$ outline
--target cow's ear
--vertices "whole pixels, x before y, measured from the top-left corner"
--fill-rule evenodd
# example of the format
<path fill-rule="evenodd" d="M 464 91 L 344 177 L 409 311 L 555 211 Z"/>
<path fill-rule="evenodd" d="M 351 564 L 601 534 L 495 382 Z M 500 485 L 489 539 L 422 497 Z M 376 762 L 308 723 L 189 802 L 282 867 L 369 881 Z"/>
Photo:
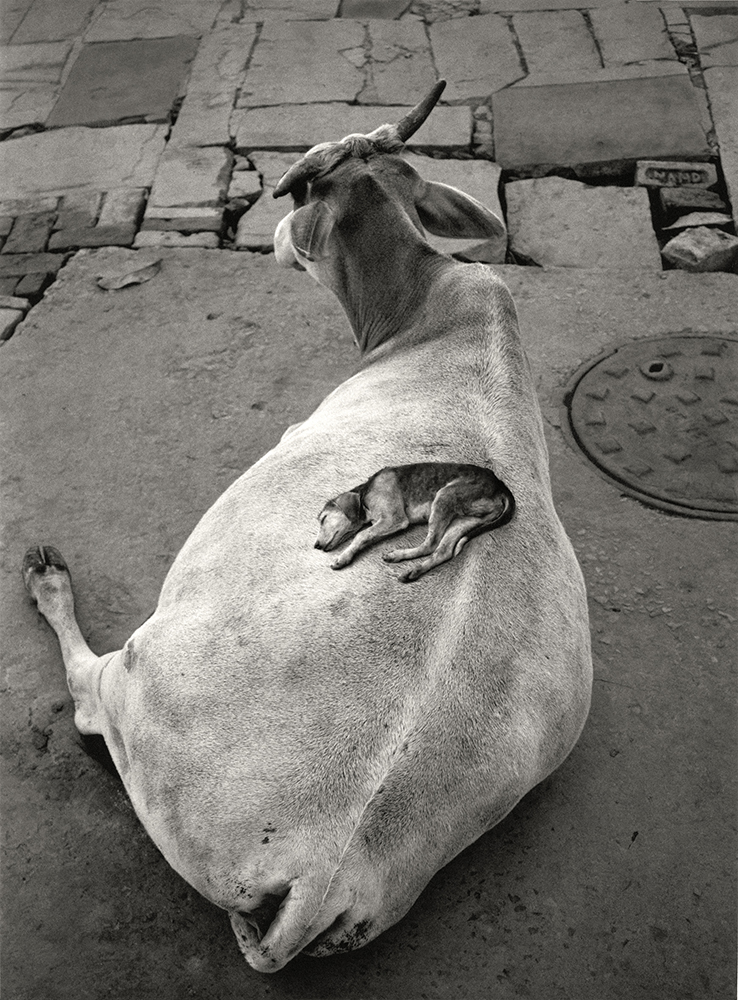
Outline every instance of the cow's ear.
<path fill-rule="evenodd" d="M 335 221 L 333 213 L 323 201 L 315 201 L 294 211 L 290 219 L 290 231 L 292 246 L 299 255 L 311 261 L 320 260 L 327 256 L 327 243 Z"/>
<path fill-rule="evenodd" d="M 415 202 L 419 218 L 425 229 L 433 235 L 450 238 L 487 239 L 506 235 L 506 226 L 496 215 L 475 199 L 452 186 L 436 182 L 424 181 Z"/>

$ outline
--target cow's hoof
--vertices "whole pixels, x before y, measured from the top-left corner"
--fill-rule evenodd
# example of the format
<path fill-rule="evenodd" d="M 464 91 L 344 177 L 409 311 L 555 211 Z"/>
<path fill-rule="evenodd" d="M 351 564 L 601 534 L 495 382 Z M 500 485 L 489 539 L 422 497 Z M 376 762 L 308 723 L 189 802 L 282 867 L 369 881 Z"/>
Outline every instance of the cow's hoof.
<path fill-rule="evenodd" d="M 70 580 L 70 576 L 67 564 L 59 551 L 52 546 L 45 545 L 31 547 L 25 554 L 22 565 L 22 572 L 25 588 L 34 602 L 38 603 L 39 589 L 43 581 L 61 574 Z"/>

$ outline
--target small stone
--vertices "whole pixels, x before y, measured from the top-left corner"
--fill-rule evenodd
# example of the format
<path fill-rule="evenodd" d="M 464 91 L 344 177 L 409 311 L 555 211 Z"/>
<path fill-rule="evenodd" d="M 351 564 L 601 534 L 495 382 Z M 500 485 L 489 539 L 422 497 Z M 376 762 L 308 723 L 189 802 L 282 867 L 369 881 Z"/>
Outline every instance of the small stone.
<path fill-rule="evenodd" d="M 230 151 L 217 147 L 209 148 L 167 147 L 159 163 L 149 199 L 149 205 L 163 207 L 178 206 L 214 206 L 223 200 L 227 189 L 232 159 Z"/>
<path fill-rule="evenodd" d="M 262 189 L 261 182 L 258 172 L 253 170 L 249 171 L 242 170 L 233 173 L 227 194 L 228 199 L 239 198 L 254 200 L 260 195 Z"/>
<path fill-rule="evenodd" d="M 198 207 L 162 207 L 149 205 L 146 210 L 142 225 L 142 230 L 175 231 L 219 231 L 223 221 L 223 207 L 210 206 Z"/>
<path fill-rule="evenodd" d="M 41 213 L 33 215 L 25 215 L 17 217 L 2 250 L 2 254 L 29 253 L 37 253 L 44 250 L 54 222 L 54 213 Z"/>
<path fill-rule="evenodd" d="M 662 208 L 666 211 L 685 209 L 698 209 L 722 212 L 727 211 L 728 206 L 719 194 L 701 187 L 684 186 L 675 188 L 664 187 L 659 190 L 659 196 Z"/>
<path fill-rule="evenodd" d="M 98 225 L 94 227 L 83 227 L 66 229 L 54 233 L 49 240 L 49 250 L 69 250 L 84 247 L 90 248 L 108 246 L 130 246 L 136 234 L 136 226 L 131 224 L 105 225 Z"/>
<path fill-rule="evenodd" d="M 24 312 L 30 308 L 30 304 L 27 299 L 13 296 L 0 294 L 0 308 L 9 309 L 20 310 Z"/>
<path fill-rule="evenodd" d="M 43 291 L 54 281 L 55 273 L 45 272 L 36 272 L 26 274 L 17 284 L 15 290 L 16 295 L 33 299 L 39 298 Z"/>
<path fill-rule="evenodd" d="M 714 164 L 699 162 L 683 162 L 644 160 L 639 160 L 636 166 L 635 184 L 639 186 L 668 187 L 680 187 L 685 185 L 709 188 L 717 183 L 717 172 Z"/>
<path fill-rule="evenodd" d="M 15 220 L 13 216 L 0 216 L 0 237 L 4 237 L 9 234 Z"/>
<path fill-rule="evenodd" d="M 274 199 L 272 195 L 273 187 L 266 182 L 262 195 L 249 210 L 242 215 L 238 223 L 235 239 L 235 246 L 239 249 L 259 251 L 269 250 L 273 248 L 275 230 L 280 221 L 289 213 L 291 206 L 288 199 Z"/>
<path fill-rule="evenodd" d="M 137 234 L 133 243 L 134 248 L 155 247 L 195 247 L 215 249 L 219 247 L 219 238 L 217 234 L 212 232 L 202 232 L 187 234 L 175 231 L 160 232 L 152 231 L 142 231 Z"/>
<path fill-rule="evenodd" d="M 670 225 L 663 227 L 666 230 L 683 229 L 691 227 L 704 226 L 723 226 L 732 224 L 732 217 L 724 213 L 716 212 L 693 212 L 681 217 L 675 222 Z"/>
<path fill-rule="evenodd" d="M 16 276 L 21 277 L 28 274 L 45 273 L 51 273 L 55 275 L 63 263 L 63 258 L 51 253 L 38 253 L 34 254 L 0 255 L 0 277 L 9 277 Z"/>
<path fill-rule="evenodd" d="M 99 219 L 98 226 L 102 227 L 119 226 L 137 226 L 144 208 L 146 192 L 144 188 L 122 188 L 110 190 L 106 193 Z"/>
<path fill-rule="evenodd" d="M 13 297 L 17 285 L 20 280 L 16 277 L 6 278 L 0 278 L 0 295 L 7 297 Z"/>
<path fill-rule="evenodd" d="M 65 194 L 61 200 L 54 227 L 55 231 L 70 228 L 77 228 L 92 227 L 96 222 L 102 198 L 102 192 L 96 191 L 84 191 Z"/>
<path fill-rule="evenodd" d="M 732 271 L 738 261 L 738 238 L 723 232 L 705 227 L 687 229 L 667 243 L 661 251 L 664 258 L 678 268 L 692 272 L 725 271 Z"/>
<path fill-rule="evenodd" d="M 25 313 L 21 310 L 0 307 L 0 341 L 4 341 L 10 338 L 19 322 L 23 319 Z"/>

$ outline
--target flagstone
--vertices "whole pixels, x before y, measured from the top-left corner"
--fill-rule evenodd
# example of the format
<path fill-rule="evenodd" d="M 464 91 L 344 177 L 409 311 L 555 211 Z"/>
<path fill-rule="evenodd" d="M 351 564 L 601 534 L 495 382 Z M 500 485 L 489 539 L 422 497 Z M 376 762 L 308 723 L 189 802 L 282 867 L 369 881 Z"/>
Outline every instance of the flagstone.
<path fill-rule="evenodd" d="M 342 52 L 363 46 L 364 28 L 359 22 L 338 20 L 328 21 L 268 21 L 264 23 L 240 92 L 238 107 L 290 104 L 308 104 L 313 102 L 354 101 L 364 86 L 364 74 Z"/>
<path fill-rule="evenodd" d="M 492 95 L 496 160 L 505 168 L 517 168 L 543 164 L 572 165 L 643 158 L 705 156 L 711 153 L 704 129 L 700 101 L 688 78 L 681 75 L 601 82 L 508 88 Z"/>
<path fill-rule="evenodd" d="M 656 6 L 644 3 L 629 3 L 596 8 L 589 15 L 605 65 L 624 65 L 649 60 L 677 60 L 677 55 L 669 39 L 665 23 L 660 11 Z"/>
<path fill-rule="evenodd" d="M 431 57 L 429 42 L 422 23 L 410 21 L 375 20 L 367 23 L 371 45 L 371 85 L 360 94 L 359 101 L 370 104 L 414 104 L 423 99 L 436 82 L 437 77 Z"/>
<path fill-rule="evenodd" d="M 58 95 L 65 66 L 72 49 L 72 42 L 63 41 L 37 44 L 0 46 L 0 129 L 13 129 L 27 124 L 44 123 L 51 112 Z"/>
<path fill-rule="evenodd" d="M 83 32 L 99 0 L 63 0 L 63 10 L 61 0 L 35 0 L 22 23 L 13 36 L 13 44 L 41 42 L 75 38 Z"/>
<path fill-rule="evenodd" d="M 581 70 L 597 70 L 602 66 L 594 40 L 580 11 L 576 10 L 540 11 L 515 14 L 512 19 L 514 27 L 521 44 L 526 65 L 529 73 L 552 73 L 563 67 L 570 72 Z"/>
<path fill-rule="evenodd" d="M 327 20 L 338 16 L 339 0 L 246 0 L 243 12 L 238 15 L 243 22 L 250 22 L 264 21 L 275 18 L 282 18 L 292 20 Z"/>
<path fill-rule="evenodd" d="M 703 70 L 718 67 L 738 67 L 738 16 L 736 12 L 710 16 L 702 16 L 692 8 L 691 21 Z"/>
<path fill-rule="evenodd" d="M 158 167 L 149 200 L 149 206 L 214 206 L 223 200 L 227 189 L 232 161 L 232 155 L 228 150 L 220 147 L 195 148 L 191 147 L 167 147 Z"/>
<path fill-rule="evenodd" d="M 504 18 L 494 14 L 488 14 L 475 17 L 458 18 L 434 23 L 429 29 L 434 60 L 440 77 L 449 81 L 443 96 L 445 101 L 464 100 L 471 98 L 482 99 L 525 77 L 512 32 Z"/>
<path fill-rule="evenodd" d="M 183 91 L 187 70 L 197 51 L 197 40 L 188 36 L 93 43 L 84 45 L 62 89 L 58 100 L 47 122 L 50 127 L 74 125 L 106 125 L 136 118 L 148 121 L 166 121 L 177 98 Z"/>
<path fill-rule="evenodd" d="M 152 38 L 182 35 L 203 35 L 211 26 L 220 6 L 220 0 L 121 0 L 108 0 L 98 11 L 85 35 L 85 41 L 111 41 L 129 39 Z"/>
<path fill-rule="evenodd" d="M 0 45 L 10 41 L 13 36 L 18 29 L 33 3 L 33 0 L 4 0 L 2 7 L 2 17 L 0 17 Z"/>
<path fill-rule="evenodd" d="M 704 76 L 709 96 L 712 116 L 716 134 L 720 149 L 720 159 L 729 197 L 733 207 L 733 217 L 738 224 L 738 98 L 738 68 L 725 66 L 707 69 Z"/>
<path fill-rule="evenodd" d="M 95 190 L 108 190 L 119 187 L 138 188 L 150 186 L 165 143 L 166 125 L 143 124 L 104 128 L 73 127 L 34 134 L 0 143 L 0 175 L 3 179 L 3 194 L 5 199 L 31 199 L 36 195 L 63 194 L 71 189 L 91 188 Z"/>

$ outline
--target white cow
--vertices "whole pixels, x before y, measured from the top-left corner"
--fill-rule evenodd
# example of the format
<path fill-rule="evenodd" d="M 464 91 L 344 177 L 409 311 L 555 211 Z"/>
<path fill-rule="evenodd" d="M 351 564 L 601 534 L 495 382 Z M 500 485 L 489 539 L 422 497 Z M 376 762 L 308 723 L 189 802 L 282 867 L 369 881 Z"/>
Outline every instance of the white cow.
<path fill-rule="evenodd" d="M 592 662 L 583 576 L 553 506 L 541 417 L 510 294 L 488 267 L 458 262 L 429 248 L 422 232 L 478 238 L 499 233 L 502 225 L 485 207 L 453 188 L 426 182 L 396 153 L 438 99 L 439 88 L 400 124 L 314 148 L 286 174 L 275 194 L 292 193 L 295 207 L 277 228 L 277 262 L 302 266 L 340 298 L 363 356 L 361 368 L 229 488 L 201 520 L 173 563 L 154 614 L 117 652 L 98 657 L 89 650 L 76 623 L 69 575 L 61 555 L 46 545 L 29 550 L 23 566 L 27 588 L 60 640 L 79 731 L 103 735 L 139 818 L 172 867 L 209 900 L 228 911 L 242 952 L 256 970 L 275 972 L 301 951 L 322 956 L 362 946 L 403 916 L 436 871 L 506 815 L 521 798 L 564 760 L 580 734 L 590 703 Z M 513 491 L 518 509 L 512 523 L 472 541 L 457 558 L 412 584 L 400 585 L 380 556 L 396 542 L 382 542 L 341 571 L 330 570 L 326 555 L 313 547 L 317 514 L 326 500 L 385 466 L 420 461 L 462 462 L 491 467 Z"/>

